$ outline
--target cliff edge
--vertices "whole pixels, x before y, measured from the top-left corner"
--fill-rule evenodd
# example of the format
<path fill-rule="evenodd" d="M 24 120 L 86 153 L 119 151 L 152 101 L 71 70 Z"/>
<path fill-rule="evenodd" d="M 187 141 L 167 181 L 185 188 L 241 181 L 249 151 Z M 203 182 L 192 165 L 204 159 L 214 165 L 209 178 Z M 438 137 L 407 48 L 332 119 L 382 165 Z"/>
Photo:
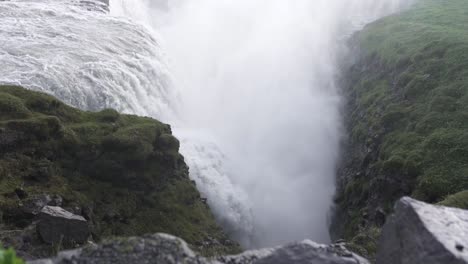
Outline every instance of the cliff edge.
<path fill-rule="evenodd" d="M 188 176 L 188 168 L 179 152 L 179 141 L 172 135 L 170 126 L 150 118 L 122 114 L 110 109 L 97 112 L 86 112 L 68 106 L 51 96 L 12 86 L 0 86 L 0 240 L 4 246 L 13 246 L 20 255 L 28 259 L 47 256 L 61 249 L 79 246 L 89 239 L 96 241 L 113 236 L 128 236 L 159 232 L 170 233 L 181 237 L 196 249 L 207 254 L 235 252 L 239 249 L 237 243 L 230 241 L 215 221 L 207 205 Z"/>

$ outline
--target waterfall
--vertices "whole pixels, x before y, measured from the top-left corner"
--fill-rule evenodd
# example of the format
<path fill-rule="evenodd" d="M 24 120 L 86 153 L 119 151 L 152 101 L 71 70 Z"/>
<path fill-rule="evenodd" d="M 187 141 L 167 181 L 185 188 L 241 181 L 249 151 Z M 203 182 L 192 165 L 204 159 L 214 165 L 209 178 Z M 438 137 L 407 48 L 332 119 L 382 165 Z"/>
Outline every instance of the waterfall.
<path fill-rule="evenodd" d="M 269 246 L 304 238 L 312 238 L 317 241 L 328 242 L 327 215 L 332 200 L 335 170 L 341 136 L 341 122 L 339 112 L 341 101 L 336 81 L 339 71 L 339 59 L 346 52 L 345 41 L 352 34 L 373 20 L 401 9 L 408 1 L 345 0 L 298 0 L 294 1 L 276 0 L 218 0 L 180 1 L 113 0 L 114 14 L 129 17 L 158 32 L 170 60 L 169 64 L 181 94 L 181 116 L 184 126 L 206 137 L 201 141 L 192 133 L 184 133 L 182 149 L 190 164 L 192 176 L 214 206 L 215 213 L 222 218 L 234 212 L 244 214 L 244 219 L 228 218 L 228 226 L 237 228 L 238 237 L 246 247 Z M 238 204 L 245 209 L 233 211 L 229 203 L 217 203 L 225 190 L 230 194 L 241 194 Z M 216 150 L 208 150 L 200 146 L 216 146 Z M 228 188 L 224 188 L 226 182 L 231 182 Z M 204 170 L 198 170 L 200 162 Z"/>
<path fill-rule="evenodd" d="M 93 110 L 111 107 L 123 112 L 151 116 L 173 125 L 175 134 L 182 141 L 181 150 L 189 164 L 191 177 L 195 180 L 200 191 L 206 197 L 218 220 L 228 232 L 246 247 L 270 246 L 298 239 L 309 238 L 321 242 L 328 242 L 327 213 L 331 205 L 334 188 L 335 167 L 341 138 L 340 95 L 336 80 L 339 75 L 339 60 L 346 52 L 345 41 L 354 32 L 373 20 L 400 10 L 409 1 L 399 0 L 199 0 L 110 0 L 110 16 L 99 2 L 95 5 L 76 0 L 13 0 L 0 2 L 0 58 L 3 64 L 0 70 L 0 83 L 11 83 L 50 93 L 77 107 Z"/>

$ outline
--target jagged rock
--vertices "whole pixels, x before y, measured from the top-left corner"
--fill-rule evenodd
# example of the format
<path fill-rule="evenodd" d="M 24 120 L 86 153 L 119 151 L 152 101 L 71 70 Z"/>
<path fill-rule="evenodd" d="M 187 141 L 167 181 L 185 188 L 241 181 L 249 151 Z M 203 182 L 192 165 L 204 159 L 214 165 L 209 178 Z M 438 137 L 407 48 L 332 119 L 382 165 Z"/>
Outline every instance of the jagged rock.
<path fill-rule="evenodd" d="M 459 209 L 431 205 L 406 197 L 396 202 L 394 214 L 389 218 L 384 226 L 377 255 L 377 264 L 464 264 L 468 263 L 468 211 Z"/>
<path fill-rule="evenodd" d="M 302 242 L 294 243 L 281 247 L 249 251 L 239 255 L 220 257 L 216 259 L 209 259 L 199 256 L 189 249 L 186 243 L 181 239 L 165 234 L 156 234 L 139 237 L 135 237 L 109 240 L 99 245 L 90 245 L 78 250 L 61 252 L 55 259 L 48 259 L 29 262 L 29 264 L 66 264 L 70 263 L 91 264 L 99 263 L 106 264 L 142 263 L 173 264 L 178 263 L 195 264 L 264 264 L 268 263 L 277 264 L 293 264 L 297 263 L 305 264 L 309 263 L 314 264 L 367 264 L 369 262 L 345 249 L 343 244 L 325 245 L 321 245 L 308 240 Z"/>
<path fill-rule="evenodd" d="M 106 241 L 99 245 L 91 245 L 78 250 L 61 252 L 55 259 L 47 259 L 28 262 L 30 264 L 66 264 L 70 263 L 91 264 L 118 264 L 141 263 L 176 264 L 176 263 L 195 264 L 210 263 L 207 259 L 196 255 L 187 245 L 183 240 L 166 234 L 157 234 L 140 237 L 134 237 L 110 240 Z"/>
<path fill-rule="evenodd" d="M 280 264 L 367 264 L 369 262 L 363 258 L 347 250 L 342 243 L 330 245 L 326 245 L 318 244 L 309 240 L 305 240 L 305 241 L 293 243 L 288 245 L 276 248 L 250 251 L 244 253 L 236 256 L 228 256 L 219 258 L 220 262 L 228 264 L 265 264 L 269 263 Z"/>
<path fill-rule="evenodd" d="M 45 243 L 52 244 L 76 245 L 85 243 L 88 239 L 90 233 L 87 221 L 81 216 L 76 215 L 69 212 L 60 207 L 52 206 L 45 206 L 41 211 L 39 215 L 39 221 L 37 227 L 38 232 L 41 238 Z"/>
<path fill-rule="evenodd" d="M 38 215 L 44 207 L 48 205 L 52 200 L 51 196 L 46 194 L 41 194 L 43 195 L 39 195 L 32 197 L 24 202 L 21 208 L 24 213 L 34 215 Z"/>

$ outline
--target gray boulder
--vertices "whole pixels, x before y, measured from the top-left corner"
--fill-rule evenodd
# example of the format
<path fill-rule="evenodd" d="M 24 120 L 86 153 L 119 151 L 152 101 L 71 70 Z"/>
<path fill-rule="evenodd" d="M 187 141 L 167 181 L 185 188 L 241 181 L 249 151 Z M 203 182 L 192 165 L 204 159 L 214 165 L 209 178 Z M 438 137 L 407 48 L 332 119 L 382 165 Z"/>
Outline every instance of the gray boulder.
<path fill-rule="evenodd" d="M 377 264 L 468 264 L 468 211 L 464 210 L 427 204 L 407 197 L 405 197 L 396 203 L 394 213 L 387 221 L 384 226 L 380 240 L 377 256 Z"/>
<path fill-rule="evenodd" d="M 135 237 L 116 239 L 105 241 L 98 245 L 90 245 L 78 250 L 60 252 L 56 258 L 50 259 L 39 260 L 28 262 L 30 264 L 67 264 L 71 263 L 90 264 L 127 264 L 131 263 L 146 264 L 154 263 L 161 264 L 175 264 L 179 263 L 192 264 L 210 263 L 204 258 L 196 255 L 187 245 L 183 240 L 166 234 L 157 234 L 140 237 Z"/>
<path fill-rule="evenodd" d="M 38 216 L 39 220 L 37 226 L 37 230 L 40 237 L 44 242 L 52 245 L 61 244 L 68 246 L 72 245 L 83 244 L 88 240 L 90 233 L 87 221 L 82 216 L 76 215 L 63 209 L 63 208 L 55 206 L 44 206 Z"/>
<path fill-rule="evenodd" d="M 218 259 L 221 263 L 230 264 L 267 264 L 271 263 L 278 264 L 368 264 L 369 262 L 363 258 L 347 250 L 343 244 L 324 245 L 313 242 L 309 240 L 305 240 L 305 241 L 293 243 L 277 248 L 248 251 L 242 254 L 235 256 L 230 256 L 222 257 Z"/>

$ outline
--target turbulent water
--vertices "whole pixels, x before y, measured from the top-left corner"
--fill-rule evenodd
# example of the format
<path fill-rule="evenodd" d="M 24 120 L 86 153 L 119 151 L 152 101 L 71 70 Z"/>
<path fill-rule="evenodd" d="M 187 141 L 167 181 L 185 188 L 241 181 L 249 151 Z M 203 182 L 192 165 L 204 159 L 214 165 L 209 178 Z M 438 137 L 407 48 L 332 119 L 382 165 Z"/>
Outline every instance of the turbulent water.
<path fill-rule="evenodd" d="M 67 0 L 41 0 L 39 1 L 0 1 L 0 82 L 5 83 L 21 84 L 33 89 L 46 91 L 77 107 L 94 110 L 106 107 L 112 107 L 126 112 L 146 115 L 159 116 L 163 114 L 169 118 L 173 113 L 173 106 L 176 102 L 176 94 L 171 88 L 171 78 L 166 66 L 163 53 L 157 41 L 142 26 L 121 18 L 117 19 L 106 14 L 99 3 Z"/>
<path fill-rule="evenodd" d="M 351 34 L 367 23 L 404 7 L 409 2 L 402 0 L 202 0 L 195 1 L 183 0 L 112 0 L 109 15 L 101 2 L 62 0 L 0 1 L 0 82 L 17 84 L 51 93 L 73 105 L 92 110 L 110 107 L 129 113 L 152 116 L 174 125 L 175 134 L 182 140 L 182 151 L 190 167 L 190 174 L 208 200 L 219 222 L 246 247 L 267 246 L 305 238 L 328 242 L 327 215 L 332 199 L 335 169 L 341 135 L 339 110 L 341 102 L 336 81 L 339 74 L 339 60 L 346 52 L 344 43 Z"/>

